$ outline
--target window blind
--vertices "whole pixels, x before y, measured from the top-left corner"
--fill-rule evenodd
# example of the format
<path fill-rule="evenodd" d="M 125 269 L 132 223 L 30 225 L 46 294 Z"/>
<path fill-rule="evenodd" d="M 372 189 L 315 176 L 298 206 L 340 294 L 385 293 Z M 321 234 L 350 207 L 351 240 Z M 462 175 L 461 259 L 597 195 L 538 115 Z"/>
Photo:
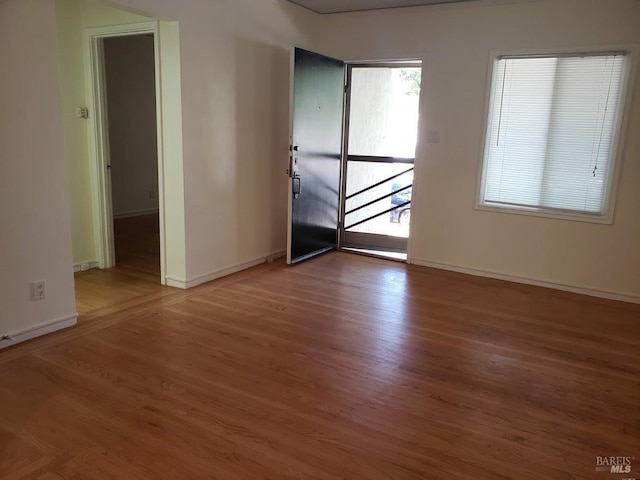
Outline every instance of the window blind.
<path fill-rule="evenodd" d="M 492 102 L 488 121 L 487 144 L 485 150 L 485 170 L 482 197 L 483 204 L 497 206 L 550 209 L 602 215 L 605 206 L 608 186 L 614 158 L 614 142 L 621 112 L 621 99 L 626 58 L 625 53 L 560 56 L 503 57 L 497 60 L 492 90 Z"/>

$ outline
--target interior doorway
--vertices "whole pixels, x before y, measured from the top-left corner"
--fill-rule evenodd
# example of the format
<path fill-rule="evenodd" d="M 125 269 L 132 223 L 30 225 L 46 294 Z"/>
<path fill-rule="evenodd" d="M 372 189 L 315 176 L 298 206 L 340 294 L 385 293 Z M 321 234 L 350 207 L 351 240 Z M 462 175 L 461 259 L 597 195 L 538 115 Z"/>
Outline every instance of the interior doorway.
<path fill-rule="evenodd" d="M 160 279 L 160 254 L 158 158 L 158 145 L 154 40 L 154 34 L 136 34 L 101 39 L 104 70 L 104 87 L 106 131 L 108 156 L 107 172 L 110 188 L 115 265 Z"/>
<path fill-rule="evenodd" d="M 157 22 L 88 29 L 88 62 L 91 66 L 91 80 L 88 84 L 95 114 L 89 117 L 94 129 L 90 137 L 95 143 L 96 193 L 96 209 L 99 265 L 103 270 L 117 266 L 131 270 L 135 275 L 143 275 L 158 283 L 165 283 L 163 156 L 161 109 L 159 47 Z"/>
<path fill-rule="evenodd" d="M 357 64 L 347 66 L 347 85 L 342 183 L 340 235 L 340 248 L 406 260 L 411 218 L 411 205 L 413 190 L 413 172 L 417 139 L 422 68 L 420 62 Z"/>

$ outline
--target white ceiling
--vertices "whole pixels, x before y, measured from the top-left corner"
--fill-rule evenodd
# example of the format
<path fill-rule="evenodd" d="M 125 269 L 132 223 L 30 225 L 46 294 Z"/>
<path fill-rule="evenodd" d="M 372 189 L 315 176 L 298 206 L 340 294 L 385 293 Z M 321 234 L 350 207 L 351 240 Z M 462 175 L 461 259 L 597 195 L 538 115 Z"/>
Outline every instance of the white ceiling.
<path fill-rule="evenodd" d="M 450 3 L 455 3 L 476 0 L 288 0 L 291 2 L 311 10 L 320 14 L 339 13 L 353 11 L 360 11 L 382 9 L 393 8 Z"/>

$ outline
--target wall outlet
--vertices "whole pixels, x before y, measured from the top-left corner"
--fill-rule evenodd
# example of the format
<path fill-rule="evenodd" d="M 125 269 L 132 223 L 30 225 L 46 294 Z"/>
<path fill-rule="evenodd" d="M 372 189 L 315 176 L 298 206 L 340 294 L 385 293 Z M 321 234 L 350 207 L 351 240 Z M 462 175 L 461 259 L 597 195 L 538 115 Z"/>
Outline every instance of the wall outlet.
<path fill-rule="evenodd" d="M 76 111 L 77 117 L 80 118 L 84 119 L 88 119 L 89 114 L 88 109 L 87 107 L 78 107 Z"/>
<path fill-rule="evenodd" d="M 46 298 L 46 287 L 44 279 L 43 281 L 39 281 L 31 283 L 32 289 L 32 299 L 35 300 L 42 300 Z"/>

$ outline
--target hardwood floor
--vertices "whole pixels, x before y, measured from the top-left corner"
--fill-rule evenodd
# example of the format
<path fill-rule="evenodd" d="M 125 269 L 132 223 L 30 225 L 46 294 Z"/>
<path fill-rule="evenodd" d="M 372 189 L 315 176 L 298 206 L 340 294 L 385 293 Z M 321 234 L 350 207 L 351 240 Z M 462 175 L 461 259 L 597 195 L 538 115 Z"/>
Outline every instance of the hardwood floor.
<path fill-rule="evenodd" d="M 76 309 L 81 317 L 94 312 L 100 315 L 104 314 L 104 309 L 113 306 L 119 308 L 124 304 L 135 305 L 139 302 L 152 298 L 154 294 L 166 291 L 171 293 L 172 289 L 160 286 L 160 279 L 154 275 L 147 275 L 129 267 L 118 266 L 108 270 L 91 270 L 75 274 L 76 300 Z"/>
<path fill-rule="evenodd" d="M 614 302 L 341 253 L 333 253 L 292 268 L 276 261 L 185 292 L 154 285 L 136 298 L 94 309 L 76 328 L 0 351 L 0 478 L 5 479 L 284 479 L 607 479 L 615 477 L 595 471 L 597 456 L 640 456 L 640 306 Z M 637 463 L 628 477 L 640 477 Z"/>
<path fill-rule="evenodd" d="M 149 300 L 150 296 L 163 291 L 160 287 L 160 252 L 158 215 L 146 215 L 114 220 L 114 237 L 117 267 L 107 270 L 92 270 L 75 273 L 76 299 L 76 308 L 82 320 L 86 320 L 89 313 L 96 312 L 101 316 L 108 307 L 120 308 L 124 304 L 132 305 Z"/>
<path fill-rule="evenodd" d="M 160 282 L 160 239 L 158 214 L 151 214 L 114 220 L 114 239 L 116 258 L 116 263 L 121 270 L 127 269 L 142 274 L 146 274 L 154 281 Z"/>

